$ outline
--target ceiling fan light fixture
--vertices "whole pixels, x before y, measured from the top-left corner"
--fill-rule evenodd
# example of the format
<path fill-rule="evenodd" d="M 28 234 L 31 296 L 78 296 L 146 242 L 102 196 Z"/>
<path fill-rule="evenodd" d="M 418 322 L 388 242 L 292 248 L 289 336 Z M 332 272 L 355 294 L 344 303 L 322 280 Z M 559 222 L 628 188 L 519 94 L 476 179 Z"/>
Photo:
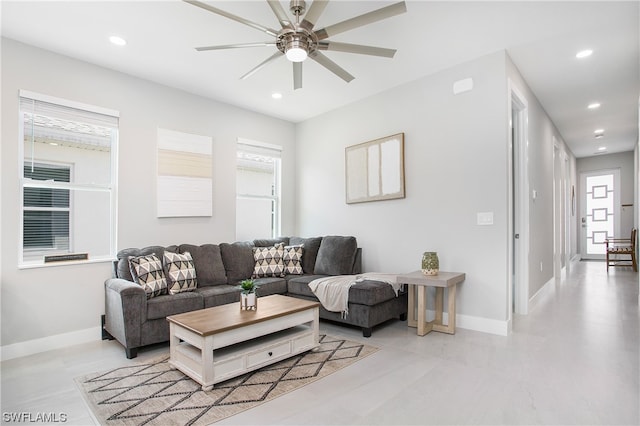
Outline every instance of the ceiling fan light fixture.
<path fill-rule="evenodd" d="M 292 62 L 303 62 L 308 56 L 308 42 L 300 37 L 295 36 L 287 40 L 285 48 L 285 54 L 288 60 Z"/>

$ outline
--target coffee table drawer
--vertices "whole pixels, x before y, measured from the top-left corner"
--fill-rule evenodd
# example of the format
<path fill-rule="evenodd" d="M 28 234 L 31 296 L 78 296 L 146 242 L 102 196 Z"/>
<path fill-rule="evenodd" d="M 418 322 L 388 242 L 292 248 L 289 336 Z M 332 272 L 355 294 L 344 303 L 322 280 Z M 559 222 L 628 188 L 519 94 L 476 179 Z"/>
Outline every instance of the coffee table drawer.
<path fill-rule="evenodd" d="M 244 356 L 238 356 L 236 357 L 228 358 L 223 360 L 214 362 L 214 376 L 220 380 L 237 376 L 246 372 Z"/>
<path fill-rule="evenodd" d="M 251 368 L 263 364 L 268 363 L 275 359 L 278 359 L 291 354 L 291 341 L 287 341 L 279 344 L 268 347 L 256 352 L 248 354 L 247 359 L 247 367 Z"/>

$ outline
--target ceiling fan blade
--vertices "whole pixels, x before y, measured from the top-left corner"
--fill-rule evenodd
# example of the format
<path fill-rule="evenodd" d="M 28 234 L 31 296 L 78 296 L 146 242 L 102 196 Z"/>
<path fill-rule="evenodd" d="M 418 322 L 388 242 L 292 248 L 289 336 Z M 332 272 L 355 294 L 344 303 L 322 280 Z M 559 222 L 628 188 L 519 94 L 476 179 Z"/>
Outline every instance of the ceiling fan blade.
<path fill-rule="evenodd" d="M 370 46 L 336 42 L 330 41 L 323 41 L 318 43 L 318 49 L 321 50 L 338 51 L 359 54 L 376 56 L 392 58 L 396 54 L 396 49 L 390 49 Z"/>
<path fill-rule="evenodd" d="M 240 23 L 244 24 L 253 28 L 271 35 L 276 36 L 278 32 L 275 30 L 254 22 L 235 15 L 202 2 L 195 0 L 182 0 L 185 2 L 222 16 Z"/>
<path fill-rule="evenodd" d="M 249 77 L 257 72 L 276 59 L 284 55 L 282 52 L 278 51 L 258 65 L 242 76 L 241 75 L 240 79 L 243 80 Z"/>
<path fill-rule="evenodd" d="M 313 27 L 324 10 L 328 3 L 328 0 L 314 0 L 311 5 L 309 9 L 304 16 L 304 20 L 300 24 L 301 27 L 309 31 L 311 31 Z"/>
<path fill-rule="evenodd" d="M 293 62 L 293 68 L 294 86 L 294 90 L 296 90 L 302 88 L 302 66 L 303 62 Z"/>
<path fill-rule="evenodd" d="M 238 48 L 262 47 L 271 46 L 276 46 L 276 42 L 257 42 L 253 43 L 245 43 L 225 45 L 209 46 L 200 47 L 196 47 L 195 50 L 200 51 L 220 50 Z"/>
<path fill-rule="evenodd" d="M 352 81 L 355 77 L 350 74 L 327 57 L 318 51 L 316 51 L 309 55 L 309 57 L 335 74 L 347 82 Z"/>
<path fill-rule="evenodd" d="M 353 18 L 326 27 L 315 31 L 319 41 L 335 35 L 344 32 L 369 24 L 407 12 L 406 3 L 402 1 Z"/>
<path fill-rule="evenodd" d="M 287 14 L 286 13 L 279 0 L 266 0 L 283 28 L 288 27 L 292 27 L 291 23 Z"/>

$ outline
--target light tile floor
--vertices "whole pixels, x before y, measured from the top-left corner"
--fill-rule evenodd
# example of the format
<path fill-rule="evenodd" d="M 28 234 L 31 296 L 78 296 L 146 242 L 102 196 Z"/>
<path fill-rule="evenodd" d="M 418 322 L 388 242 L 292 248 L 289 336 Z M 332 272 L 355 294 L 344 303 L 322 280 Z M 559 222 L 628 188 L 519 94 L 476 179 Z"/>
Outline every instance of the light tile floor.
<path fill-rule="evenodd" d="M 455 335 L 432 333 L 420 338 L 402 322 L 396 321 L 375 329 L 371 338 L 364 340 L 358 330 L 322 322 L 320 331 L 375 345 L 382 350 L 351 366 L 301 389 L 220 422 L 227 425 L 270 424 L 294 425 L 311 424 L 397 425 L 406 424 L 578 424 L 640 425 L 640 335 L 640 319 L 638 305 L 638 275 L 627 268 L 613 269 L 608 275 L 602 262 L 578 262 L 569 276 L 543 296 L 529 315 L 514 318 L 513 333 L 505 337 L 458 329 Z M 167 351 L 166 344 L 140 351 L 137 360 L 127 360 L 118 342 L 98 341 L 3 362 L 1 366 L 2 412 L 63 412 L 70 418 L 67 424 L 90 425 L 94 422 L 73 382 L 73 377 L 148 359 Z"/>

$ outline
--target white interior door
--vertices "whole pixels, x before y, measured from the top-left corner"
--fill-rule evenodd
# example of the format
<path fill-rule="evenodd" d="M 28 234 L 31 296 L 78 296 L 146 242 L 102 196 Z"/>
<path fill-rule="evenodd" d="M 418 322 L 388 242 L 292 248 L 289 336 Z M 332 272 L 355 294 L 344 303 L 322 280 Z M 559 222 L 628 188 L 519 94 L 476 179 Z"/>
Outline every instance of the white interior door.
<path fill-rule="evenodd" d="M 620 211 L 619 206 L 620 192 L 619 188 L 620 176 L 619 170 L 603 170 L 581 173 L 581 180 L 582 195 L 581 200 L 581 224 L 582 228 L 581 255 L 583 259 L 605 259 L 605 239 L 619 235 L 620 223 Z"/>

